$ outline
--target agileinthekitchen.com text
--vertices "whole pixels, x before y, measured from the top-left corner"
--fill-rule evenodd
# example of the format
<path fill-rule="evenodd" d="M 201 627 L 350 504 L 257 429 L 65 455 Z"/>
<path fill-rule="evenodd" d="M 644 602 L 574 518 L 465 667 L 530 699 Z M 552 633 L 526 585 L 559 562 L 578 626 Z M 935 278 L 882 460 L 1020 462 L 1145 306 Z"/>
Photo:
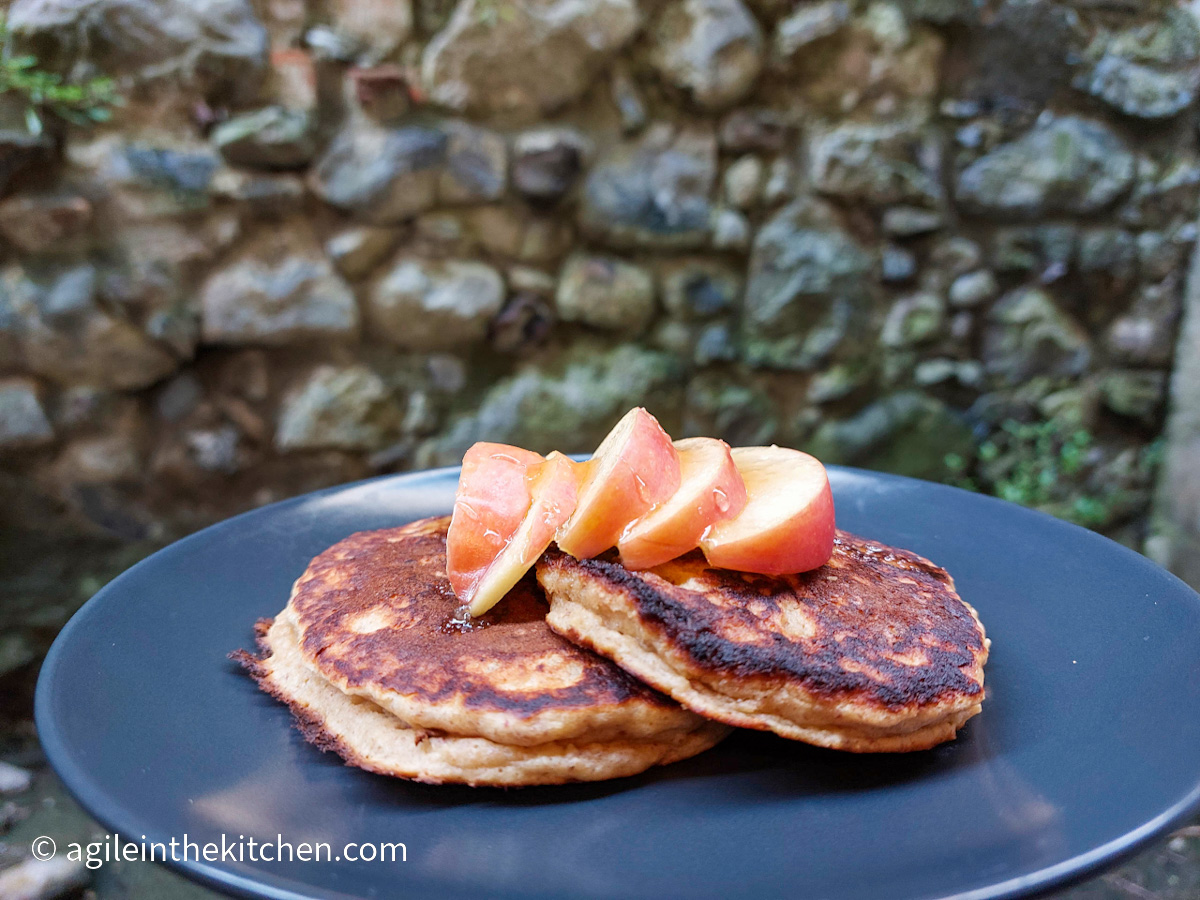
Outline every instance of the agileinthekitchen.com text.
<path fill-rule="evenodd" d="M 141 841 L 128 841 L 115 834 L 106 835 L 103 839 L 90 842 L 72 842 L 59 849 L 49 836 L 36 837 L 31 845 L 31 854 L 39 860 L 50 859 L 61 853 L 71 860 L 83 862 L 88 869 L 96 869 L 107 863 L 136 861 L 166 863 L 273 862 L 407 862 L 407 846 L 401 842 L 349 842 L 337 848 L 327 842 L 292 842 L 277 834 L 273 841 L 238 835 L 235 840 L 222 833 L 217 840 L 202 841 L 191 838 L 185 833 L 181 839 L 173 837 L 166 841 L 148 841 L 143 834 Z"/>

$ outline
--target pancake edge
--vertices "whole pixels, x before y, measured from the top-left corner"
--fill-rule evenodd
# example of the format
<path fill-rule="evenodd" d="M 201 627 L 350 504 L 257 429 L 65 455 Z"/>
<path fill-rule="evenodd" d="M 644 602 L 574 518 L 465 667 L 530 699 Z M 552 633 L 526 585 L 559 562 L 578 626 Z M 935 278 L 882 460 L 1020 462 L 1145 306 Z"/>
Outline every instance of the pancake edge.
<path fill-rule="evenodd" d="M 287 705 L 303 738 L 322 751 L 333 751 L 349 765 L 375 773 L 430 784 L 463 784 L 475 787 L 520 787 L 606 780 L 638 774 L 650 768 L 686 759 L 714 746 L 730 732 L 730 728 L 703 719 L 692 731 L 663 733 L 662 740 L 589 742 L 551 741 L 533 747 L 501 744 L 485 738 L 449 735 L 410 726 L 368 699 L 347 695 L 302 664 L 294 631 L 287 622 L 262 618 L 255 626 L 259 655 L 242 650 L 230 654 L 267 694 Z M 364 731 L 376 746 L 364 747 Z"/>
<path fill-rule="evenodd" d="M 981 691 L 979 697 L 962 695 L 919 711 L 894 713 L 869 706 L 853 709 L 852 705 L 816 701 L 801 685 L 773 683 L 768 677 L 752 676 L 741 680 L 742 697 L 733 697 L 706 684 L 703 676 L 718 677 L 713 673 L 689 673 L 687 657 L 669 643 L 653 644 L 654 629 L 642 623 L 624 585 L 588 583 L 581 587 L 560 585 L 563 558 L 548 561 L 544 558 L 538 565 L 537 576 L 551 604 L 547 622 L 553 630 L 577 644 L 609 658 L 631 674 L 698 714 L 731 726 L 774 732 L 780 736 L 831 749 L 860 753 L 905 752 L 927 749 L 955 738 L 959 729 L 982 710 L 982 672 L 991 642 L 983 636 L 983 656 L 979 662 Z M 983 627 L 973 607 L 959 598 L 984 635 Z M 626 602 L 612 603 L 613 595 L 622 597 Z M 633 635 L 638 633 L 649 636 L 651 643 Z M 800 725 L 801 715 L 811 720 Z"/>
<path fill-rule="evenodd" d="M 469 706 L 467 697 L 460 694 L 433 701 L 389 688 L 369 678 L 356 684 L 353 667 L 343 667 L 327 659 L 325 647 L 320 641 L 309 642 L 310 630 L 321 621 L 320 604 L 315 615 L 296 600 L 302 591 L 310 590 L 309 603 L 328 589 L 315 564 L 329 553 L 361 536 L 392 532 L 395 539 L 423 535 L 448 523 L 450 516 L 431 516 L 394 527 L 353 533 L 317 555 L 294 582 L 285 609 L 278 615 L 290 617 L 300 640 L 300 652 L 311 671 L 343 693 L 364 697 L 411 726 L 441 732 L 483 737 L 504 745 L 540 746 L 549 741 L 633 741 L 654 740 L 668 730 L 691 731 L 702 723 L 701 717 L 643 685 L 637 685 L 640 695 L 612 705 L 551 706 L 532 713 Z M 609 660 L 597 659 L 598 663 L 608 666 Z"/>

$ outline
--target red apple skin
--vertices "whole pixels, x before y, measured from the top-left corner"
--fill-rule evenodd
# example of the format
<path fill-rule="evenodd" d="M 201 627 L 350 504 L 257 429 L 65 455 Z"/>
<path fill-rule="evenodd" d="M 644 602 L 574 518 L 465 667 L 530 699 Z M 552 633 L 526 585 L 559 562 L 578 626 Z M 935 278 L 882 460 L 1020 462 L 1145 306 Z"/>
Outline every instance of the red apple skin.
<path fill-rule="evenodd" d="M 577 463 L 558 451 L 553 451 L 541 462 L 529 469 L 527 477 L 533 500 L 525 525 L 529 529 L 530 540 L 524 557 L 531 567 L 553 541 L 558 530 L 572 515 L 577 505 L 580 488 L 586 471 L 582 463 Z"/>
<path fill-rule="evenodd" d="M 544 460 L 529 466 L 526 472 L 526 488 L 531 499 L 528 509 L 514 534 L 474 583 L 468 594 L 459 596 L 472 616 L 482 615 L 498 603 L 534 565 L 553 540 L 557 530 L 574 511 L 581 477 L 579 466 L 561 453 L 553 452 Z"/>
<path fill-rule="evenodd" d="M 836 529 L 833 497 L 824 467 L 814 458 L 798 451 L 775 447 L 753 447 L 733 449 L 732 455 L 746 485 L 748 496 L 747 504 L 739 516 L 713 525 L 700 544 L 708 562 L 718 567 L 770 575 L 793 574 L 813 570 L 825 564 L 832 554 Z"/>
<path fill-rule="evenodd" d="M 545 461 L 539 454 L 509 445 L 481 442 L 472 446 L 464 456 L 452 517 L 447 536 L 447 574 L 456 596 L 465 603 L 469 602 L 486 570 L 510 542 L 524 520 L 533 500 L 527 477 L 528 469 Z"/>
<path fill-rule="evenodd" d="M 726 443 L 717 439 L 699 437 L 673 442 L 680 458 L 681 482 L 676 493 L 627 527 L 618 543 L 622 563 L 628 568 L 636 570 L 652 568 L 695 549 L 713 523 L 738 516 L 747 502 L 747 490 Z"/>
<path fill-rule="evenodd" d="M 641 407 L 630 410 L 605 438 L 592 459 L 588 461 L 575 512 L 560 530 L 556 540 L 561 550 L 579 559 L 594 557 L 616 545 L 626 526 L 657 504 L 666 500 L 675 493 L 680 483 L 680 467 L 678 454 L 670 438 L 651 414 Z"/>

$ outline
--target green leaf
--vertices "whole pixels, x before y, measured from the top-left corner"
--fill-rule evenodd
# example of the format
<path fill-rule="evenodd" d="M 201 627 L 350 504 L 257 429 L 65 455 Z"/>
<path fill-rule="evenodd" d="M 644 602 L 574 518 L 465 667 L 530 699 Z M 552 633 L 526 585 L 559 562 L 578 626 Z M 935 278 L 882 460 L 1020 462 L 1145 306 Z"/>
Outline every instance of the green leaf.
<path fill-rule="evenodd" d="M 0 94 L 14 94 L 26 104 L 25 123 L 31 134 L 40 135 L 44 129 L 43 116 L 48 113 L 68 122 L 83 125 L 109 121 L 112 116 L 112 107 L 124 104 L 113 79 L 103 76 L 80 82 L 65 81 L 61 74 L 40 69 L 37 57 L 30 54 L 13 55 L 9 43 L 9 34 L 4 15 L 0 12 Z"/>

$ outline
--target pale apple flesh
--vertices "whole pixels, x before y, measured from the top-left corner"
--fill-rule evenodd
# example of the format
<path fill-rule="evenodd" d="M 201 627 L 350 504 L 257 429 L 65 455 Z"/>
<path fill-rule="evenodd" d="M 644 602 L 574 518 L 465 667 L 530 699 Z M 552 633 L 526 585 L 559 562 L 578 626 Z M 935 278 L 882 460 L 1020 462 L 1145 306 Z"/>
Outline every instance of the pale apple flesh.
<path fill-rule="evenodd" d="M 737 516 L 747 504 L 747 490 L 734 462 L 729 446 L 724 441 L 701 437 L 675 441 L 674 445 L 679 455 L 681 475 L 680 486 L 671 497 L 629 525 L 618 542 L 621 561 L 629 569 L 647 569 L 669 561 L 696 548 L 709 528 L 716 523 Z"/>
<path fill-rule="evenodd" d="M 832 494 L 824 466 L 815 458 L 799 451 L 772 446 L 737 448 L 731 454 L 747 489 L 747 503 L 739 516 L 712 525 L 700 545 L 709 563 L 718 567 L 771 575 L 793 574 L 812 570 L 824 565 L 832 554 L 835 531 L 835 518 Z"/>
<path fill-rule="evenodd" d="M 556 540 L 563 551 L 579 559 L 593 557 L 616 545 L 626 526 L 656 505 L 669 499 L 680 486 L 680 466 L 678 454 L 670 438 L 651 414 L 641 407 L 630 410 L 604 439 L 587 466 L 575 512 L 560 530 Z"/>
<path fill-rule="evenodd" d="M 465 603 L 470 602 L 488 568 L 511 541 L 525 519 L 532 502 L 532 495 L 527 478 L 528 470 L 544 461 L 542 455 L 510 445 L 481 442 L 472 446 L 464 457 L 447 538 L 447 572 L 453 591 Z"/>
<path fill-rule="evenodd" d="M 552 452 L 544 461 L 529 468 L 527 481 L 532 500 L 524 519 L 508 544 L 493 561 L 476 585 L 473 595 L 469 600 L 469 615 L 476 616 L 484 614 L 503 598 L 534 565 L 553 541 L 557 530 L 575 509 L 580 479 L 579 465 L 560 453 Z"/>

